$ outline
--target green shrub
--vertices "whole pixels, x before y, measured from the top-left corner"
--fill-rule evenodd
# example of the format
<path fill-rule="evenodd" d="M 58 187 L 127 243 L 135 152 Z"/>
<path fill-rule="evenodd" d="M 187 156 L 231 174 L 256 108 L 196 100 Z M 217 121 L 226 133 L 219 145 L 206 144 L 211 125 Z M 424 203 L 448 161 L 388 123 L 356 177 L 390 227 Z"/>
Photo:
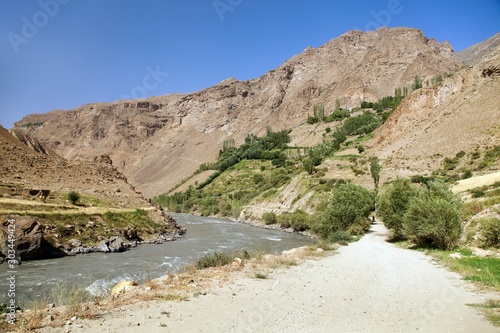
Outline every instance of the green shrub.
<path fill-rule="evenodd" d="M 253 180 L 255 184 L 259 184 L 263 182 L 264 182 L 264 176 L 260 174 L 254 174 L 252 177 Z"/>
<path fill-rule="evenodd" d="M 266 212 L 262 214 L 262 218 L 267 225 L 274 224 L 277 222 L 277 218 L 275 213 L 273 212 Z"/>
<path fill-rule="evenodd" d="M 374 206 L 374 199 L 373 194 L 362 186 L 347 183 L 347 184 L 336 185 L 333 190 L 331 199 L 327 207 L 323 213 L 317 226 L 315 231 L 327 240 L 330 235 L 338 231 L 346 231 L 352 226 L 356 224 L 364 224 L 367 220 Z"/>
<path fill-rule="evenodd" d="M 308 116 L 307 121 L 307 123 L 311 125 L 319 122 L 319 119 L 316 117 L 312 116 Z"/>
<path fill-rule="evenodd" d="M 418 187 L 414 185 L 407 179 L 398 178 L 381 193 L 378 198 L 377 213 L 382 219 L 386 227 L 392 230 L 396 238 L 400 238 L 404 236 L 403 231 L 404 215 L 408 209 L 409 203 L 418 193 Z"/>
<path fill-rule="evenodd" d="M 469 170 L 467 170 L 463 173 L 462 178 L 463 179 L 467 179 L 472 177 L 473 175 L 471 171 Z"/>
<path fill-rule="evenodd" d="M 349 232 L 345 231 L 335 231 L 328 236 L 327 240 L 331 243 L 338 243 L 342 245 L 344 245 L 352 241 L 354 239 L 353 238 Z"/>
<path fill-rule="evenodd" d="M 480 225 L 479 229 L 481 246 L 484 247 L 496 247 L 496 248 L 500 247 L 500 219 L 493 217 L 485 217 L 478 220 L 478 222 Z"/>
<path fill-rule="evenodd" d="M 303 210 L 298 209 L 291 213 L 287 212 L 282 214 L 277 217 L 277 221 L 280 225 L 281 228 L 291 228 L 297 232 L 308 230 L 310 226 L 310 216 Z"/>
<path fill-rule="evenodd" d="M 74 205 L 81 199 L 80 194 L 75 191 L 70 191 L 67 195 L 67 199 Z"/>
<path fill-rule="evenodd" d="M 229 255 L 225 253 L 216 251 L 212 254 L 208 254 L 202 257 L 197 260 L 195 265 L 197 269 L 203 269 L 211 267 L 219 267 L 224 266 L 230 264 L 233 260 L 232 256 Z"/>
<path fill-rule="evenodd" d="M 439 182 L 432 182 L 427 185 L 429 186 L 419 189 L 417 194 L 410 202 L 404 217 L 403 231 L 405 236 L 410 239 L 418 246 L 431 245 L 441 249 L 452 249 L 458 244 L 462 230 L 461 217 L 461 210 L 462 206 L 459 197 L 452 193 L 446 184 Z"/>
<path fill-rule="evenodd" d="M 472 198 L 478 198 L 483 197 L 485 196 L 485 192 L 481 189 L 478 188 L 470 190 Z"/>
<path fill-rule="evenodd" d="M 361 115 L 354 117 L 348 118 L 342 127 L 347 135 L 357 135 L 368 134 L 377 128 L 381 124 L 381 120 L 375 115 L 369 111 L 365 111 L 365 113 Z"/>

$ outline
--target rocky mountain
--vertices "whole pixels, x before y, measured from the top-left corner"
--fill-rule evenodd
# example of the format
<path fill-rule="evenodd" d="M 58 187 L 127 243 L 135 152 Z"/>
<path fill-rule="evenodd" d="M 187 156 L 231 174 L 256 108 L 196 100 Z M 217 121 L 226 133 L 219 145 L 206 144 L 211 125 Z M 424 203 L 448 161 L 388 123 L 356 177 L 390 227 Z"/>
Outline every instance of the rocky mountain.
<path fill-rule="evenodd" d="M 173 237 L 184 232 L 170 216 L 166 215 L 162 209 L 148 200 L 131 186 L 123 174 L 116 170 L 108 156 L 104 155 L 94 157 L 86 161 L 68 161 L 46 148 L 28 134 L 15 129 L 10 133 L 0 125 L 0 264 L 7 253 L 7 241 L 10 220 L 14 220 L 18 260 L 40 259 L 101 250 L 109 239 L 139 240 L 158 236 Z M 67 194 L 73 190 L 84 199 L 76 206 L 67 202 Z M 127 220 L 128 215 L 138 215 L 137 222 L 147 221 L 152 225 L 143 227 L 134 221 Z M 101 241 L 95 249 L 88 247 Z"/>
<path fill-rule="evenodd" d="M 480 62 L 489 55 L 500 47 L 500 32 L 493 36 L 462 51 L 457 54 L 460 60 L 466 64 L 470 65 L 474 65 Z"/>
<path fill-rule="evenodd" d="M 69 111 L 56 111 L 28 116 L 15 124 L 15 128 L 33 135 L 43 144 L 69 160 L 92 159 L 103 154 L 109 155 L 114 165 L 133 184 L 148 197 L 167 191 L 198 168 L 200 164 L 214 160 L 224 140 L 233 137 L 238 145 L 248 133 L 262 134 L 269 125 L 275 130 L 294 127 L 305 122 L 315 104 L 324 104 L 328 115 L 338 99 L 344 108 L 358 107 L 363 100 L 372 101 L 394 93 L 395 88 L 412 85 L 417 74 L 425 81 L 439 73 L 456 71 L 462 64 L 448 43 L 427 38 L 420 30 L 407 28 L 381 28 L 371 32 L 351 31 L 317 48 L 309 48 L 291 58 L 282 65 L 258 78 L 246 81 L 228 79 L 214 86 L 198 92 L 184 95 L 167 95 L 139 101 L 121 101 L 114 103 L 93 103 Z"/>
<path fill-rule="evenodd" d="M 16 185 L 25 189 L 48 189 L 54 191 L 64 191 L 77 190 L 105 198 L 114 198 L 117 206 L 135 206 L 139 207 L 149 205 L 140 194 L 136 192 L 123 175 L 113 167 L 111 160 L 105 155 L 97 156 L 88 161 L 67 161 L 44 147 L 34 138 L 16 129 L 11 132 L 0 126 L 0 162 L 2 166 L 0 170 L 0 184 Z"/>
<path fill-rule="evenodd" d="M 462 69 L 440 83 L 417 90 L 404 99 L 401 104 L 390 117 L 376 132 L 370 144 L 372 149 L 371 153 L 385 160 L 389 169 L 396 177 L 397 170 L 404 173 L 423 173 L 439 169 L 445 157 L 452 159 L 466 152 L 468 161 L 465 168 L 470 168 L 474 160 L 489 150 L 491 155 L 498 154 L 500 130 L 500 61 L 500 46 L 473 67 Z M 491 158 L 491 163 L 485 163 L 480 169 L 489 168 L 497 171 L 500 167 L 498 159 Z"/>

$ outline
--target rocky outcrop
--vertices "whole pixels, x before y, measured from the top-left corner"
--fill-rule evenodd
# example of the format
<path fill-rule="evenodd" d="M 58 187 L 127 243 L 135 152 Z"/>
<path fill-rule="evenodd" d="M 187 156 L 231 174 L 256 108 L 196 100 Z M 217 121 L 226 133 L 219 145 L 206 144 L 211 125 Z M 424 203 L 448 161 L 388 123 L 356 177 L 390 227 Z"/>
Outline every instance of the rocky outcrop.
<path fill-rule="evenodd" d="M 12 135 L 24 144 L 30 148 L 34 151 L 45 155 L 49 155 L 49 153 L 36 138 L 33 137 L 18 129 L 14 129 L 10 131 Z"/>
<path fill-rule="evenodd" d="M 122 252 L 126 249 L 124 245 L 123 239 L 117 236 L 113 236 L 108 239 L 109 240 L 101 241 L 95 248 L 95 250 L 99 252 L 105 252 L 103 253 L 110 252 Z"/>
<path fill-rule="evenodd" d="M 0 237 L 1 241 L 0 246 L 0 257 L 4 258 L 8 257 L 9 251 L 13 248 L 8 246 L 13 244 L 15 248 L 14 253 L 15 259 L 19 262 L 26 260 L 34 260 L 54 258 L 60 257 L 65 255 L 65 253 L 55 248 L 46 241 L 43 234 L 41 225 L 32 217 L 15 215 L 1 215 L 0 220 L 1 232 Z M 13 243 L 9 241 L 9 234 L 14 235 Z"/>
<path fill-rule="evenodd" d="M 205 90 L 185 95 L 176 94 L 149 98 L 145 100 L 90 104 L 68 111 L 58 111 L 28 116 L 16 123 L 16 127 L 34 135 L 39 141 L 65 158 L 73 160 L 108 154 L 114 165 L 140 191 L 149 197 L 165 192 L 196 170 L 201 163 L 211 162 L 215 159 L 223 141 L 229 138 L 234 138 L 238 146 L 248 133 L 263 134 L 269 125 L 274 131 L 293 127 L 305 122 L 315 104 L 324 104 L 327 113 L 334 109 L 337 98 L 344 108 L 357 107 L 364 100 L 372 101 L 394 93 L 396 87 L 411 86 L 417 73 L 424 81 L 439 73 L 456 71 L 462 64 L 448 43 L 440 43 L 423 35 L 420 30 L 405 28 L 383 28 L 369 32 L 351 31 L 317 48 L 308 48 L 302 53 L 294 56 L 282 65 L 256 79 L 241 81 L 231 78 Z M 43 124 L 39 126 L 29 126 L 25 124 Z"/>

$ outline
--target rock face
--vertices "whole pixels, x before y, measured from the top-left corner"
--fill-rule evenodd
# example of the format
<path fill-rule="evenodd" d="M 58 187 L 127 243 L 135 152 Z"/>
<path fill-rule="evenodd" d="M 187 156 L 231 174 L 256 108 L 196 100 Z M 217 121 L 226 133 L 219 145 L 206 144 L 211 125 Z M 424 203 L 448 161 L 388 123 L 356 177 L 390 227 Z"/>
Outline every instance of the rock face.
<path fill-rule="evenodd" d="M 394 165 L 400 162 L 400 167 L 415 170 L 434 170 L 440 166 L 444 157 L 455 156 L 459 151 L 470 152 L 480 148 L 484 149 L 498 144 L 498 126 L 500 119 L 500 46 L 488 56 L 471 68 L 465 68 L 445 79 L 442 83 L 429 87 L 425 87 L 414 92 L 408 96 L 381 127 L 376 131 L 372 141 L 367 145 L 373 148 L 372 153 L 383 159 L 390 159 Z M 496 162 L 498 168 L 500 164 Z"/>
<path fill-rule="evenodd" d="M 6 258 L 8 253 L 9 248 L 8 237 L 10 232 L 14 231 L 16 252 L 15 253 L 16 259 L 20 262 L 24 260 L 33 260 L 54 258 L 64 256 L 65 253 L 51 246 L 44 238 L 41 225 L 32 217 L 15 215 L 2 215 L 0 218 L 0 225 L 2 228 L 0 237 L 2 241 L 0 245 L 0 257 Z M 13 223 L 10 222 L 12 219 Z"/>
<path fill-rule="evenodd" d="M 304 122 L 315 104 L 324 104 L 327 114 L 333 110 L 337 99 L 344 108 L 357 107 L 364 100 L 372 101 L 394 93 L 394 88 L 412 85 L 415 75 L 420 75 L 424 81 L 439 73 L 456 71 L 462 64 L 448 43 L 440 43 L 423 35 L 420 30 L 405 28 L 382 28 L 371 32 L 351 31 L 317 48 L 308 48 L 302 53 L 291 58 L 281 66 L 253 80 L 243 81 L 228 79 L 212 87 L 195 93 L 183 95 L 167 95 L 139 101 L 122 101 L 115 103 L 98 103 L 90 104 L 68 111 L 59 111 L 27 116 L 16 124 L 16 130 L 22 130 L 35 136 L 40 142 L 67 159 L 75 159 L 109 155 L 115 167 L 126 175 L 128 180 L 148 197 L 167 191 L 184 178 L 192 174 L 201 164 L 214 160 L 224 140 L 234 138 L 238 146 L 248 133 L 262 134 L 268 125 L 277 130 L 293 127 Z"/>

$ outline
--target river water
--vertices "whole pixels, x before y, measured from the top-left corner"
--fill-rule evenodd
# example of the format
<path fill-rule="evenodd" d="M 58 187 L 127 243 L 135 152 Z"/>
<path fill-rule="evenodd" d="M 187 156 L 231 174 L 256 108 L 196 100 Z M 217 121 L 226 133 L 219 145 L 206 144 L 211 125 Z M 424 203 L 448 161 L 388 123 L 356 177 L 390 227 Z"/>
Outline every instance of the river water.
<path fill-rule="evenodd" d="M 245 249 L 252 251 L 261 251 L 276 253 L 296 247 L 315 243 L 309 238 L 304 236 L 260 228 L 223 219 L 201 217 L 188 215 L 172 215 L 178 222 L 188 230 L 184 238 L 158 245 L 141 245 L 134 249 L 121 253 L 106 254 L 102 253 L 87 254 L 48 260 L 25 262 L 15 268 L 15 274 L 16 302 L 21 304 L 49 294 L 54 288 L 69 287 L 83 287 L 94 295 L 105 294 L 117 283 L 126 279 L 131 279 L 140 283 L 149 278 L 156 278 L 170 273 L 174 273 L 184 266 L 207 254 L 219 251 L 230 253 Z M 7 303 L 10 299 L 8 295 L 9 287 L 8 276 L 8 264 L 0 264 L 0 303 Z"/>

